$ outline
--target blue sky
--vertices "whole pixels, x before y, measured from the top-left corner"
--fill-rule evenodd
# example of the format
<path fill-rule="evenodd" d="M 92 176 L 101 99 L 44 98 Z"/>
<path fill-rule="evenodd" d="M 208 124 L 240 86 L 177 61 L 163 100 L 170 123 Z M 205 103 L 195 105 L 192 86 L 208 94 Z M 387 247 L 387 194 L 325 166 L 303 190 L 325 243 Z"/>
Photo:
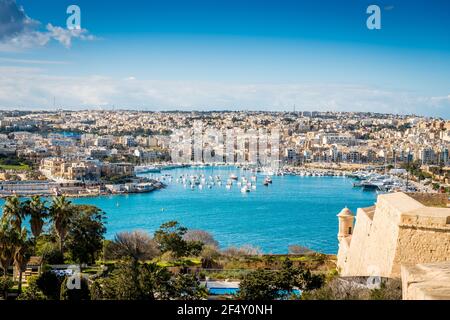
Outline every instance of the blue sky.
<path fill-rule="evenodd" d="M 74 108 L 117 107 L 144 108 L 153 110 L 174 109 L 235 109 L 290 110 L 295 105 L 297 110 L 332 110 L 412 113 L 450 118 L 450 2 L 445 0 L 411 1 L 320 0 L 316 1 L 194 0 L 107 1 L 103 0 L 17 0 L 17 7 L 22 6 L 27 18 L 39 23 L 3 37 L 0 16 L 0 107 L 52 108 L 54 96 L 58 105 Z M 81 9 L 83 34 L 70 34 L 65 31 L 66 7 L 76 3 Z M 382 30 L 369 30 L 366 26 L 366 8 L 371 4 L 380 5 Z"/>

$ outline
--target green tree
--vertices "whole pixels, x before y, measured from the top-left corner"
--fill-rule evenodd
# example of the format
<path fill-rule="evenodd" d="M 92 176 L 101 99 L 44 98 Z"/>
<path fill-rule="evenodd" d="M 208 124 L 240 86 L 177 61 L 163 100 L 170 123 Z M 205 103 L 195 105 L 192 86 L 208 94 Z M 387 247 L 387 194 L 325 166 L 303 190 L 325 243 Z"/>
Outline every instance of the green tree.
<path fill-rule="evenodd" d="M 50 208 L 50 216 L 55 230 L 59 239 L 59 248 L 61 253 L 64 254 L 64 244 L 65 238 L 69 230 L 69 226 L 71 218 L 74 214 L 74 205 L 63 196 L 53 198 L 52 204 Z"/>
<path fill-rule="evenodd" d="M 321 288 L 325 283 L 325 276 L 321 274 L 312 274 L 310 270 L 303 270 L 297 275 L 296 280 L 296 285 L 301 289 L 305 291 L 313 290 Z"/>
<path fill-rule="evenodd" d="M 207 293 L 205 288 L 201 286 L 199 281 L 195 275 L 189 274 L 178 274 L 175 279 L 174 284 L 174 298 L 181 300 L 199 300 L 207 297 Z"/>
<path fill-rule="evenodd" d="M 170 286 L 170 282 L 171 274 L 164 268 L 159 267 L 155 264 L 142 264 L 138 263 L 134 260 L 130 259 L 117 263 L 117 267 L 105 278 L 96 279 L 91 288 L 93 299 L 100 300 L 154 300 L 159 293 L 167 297 L 167 292 L 171 292 L 170 287 L 160 291 L 159 288 L 165 285 Z"/>
<path fill-rule="evenodd" d="M 46 239 L 42 239 L 42 238 L 38 240 L 39 246 L 36 250 L 36 254 L 40 256 L 42 256 L 44 263 L 49 264 L 63 264 L 64 262 L 64 257 L 60 251 L 59 246 L 58 244 L 54 242 L 47 238 Z"/>
<path fill-rule="evenodd" d="M 34 238 L 37 239 L 43 231 L 43 227 L 45 223 L 45 219 L 47 218 L 49 213 L 45 203 L 39 196 L 32 196 L 31 200 L 27 200 L 24 205 L 24 209 L 26 214 L 30 217 L 30 227 Z"/>
<path fill-rule="evenodd" d="M 7 278 L 7 271 L 13 259 L 14 253 L 14 248 L 12 248 L 10 240 L 11 234 L 11 226 L 5 221 L 1 220 L 0 225 L 0 266 L 2 269 L 3 278 Z"/>
<path fill-rule="evenodd" d="M 147 263 L 141 265 L 140 269 L 141 271 L 139 279 L 140 284 L 143 292 L 148 293 L 150 299 L 155 300 L 155 299 L 166 300 L 170 299 L 177 294 L 171 282 L 172 274 L 167 268 L 161 267 L 154 263 Z"/>
<path fill-rule="evenodd" d="M 4 219 L 8 220 L 11 225 L 19 232 L 21 232 L 22 226 L 22 221 L 24 218 L 24 209 L 21 203 L 19 198 L 17 196 L 13 196 L 7 198 L 4 205 L 2 219 Z"/>
<path fill-rule="evenodd" d="M 17 240 L 15 244 L 14 261 L 14 268 L 17 275 L 18 273 L 18 290 L 20 294 L 22 290 L 22 275 L 26 268 L 28 262 L 32 254 L 33 247 L 32 243 L 28 238 L 27 233 L 28 235 L 27 229 L 23 228 L 20 234 L 18 234 Z"/>
<path fill-rule="evenodd" d="M 239 298 L 250 300 L 271 300 L 290 297 L 293 293 L 294 289 L 297 288 L 303 291 L 317 289 L 323 286 L 324 282 L 324 275 L 313 275 L 310 270 L 296 267 L 294 267 L 292 262 L 288 259 L 283 262 L 282 269 L 278 271 L 264 270 L 259 270 L 249 273 L 240 284 Z"/>
<path fill-rule="evenodd" d="M 204 244 L 201 242 L 196 241 L 191 241 L 186 243 L 186 250 L 185 254 L 187 255 L 188 254 L 192 256 L 199 256 L 201 253 L 204 247 Z"/>
<path fill-rule="evenodd" d="M 17 245 L 21 244 L 20 243 L 20 235 L 17 231 L 7 219 L 1 219 L 0 222 L 0 266 L 3 271 L 3 276 L 6 278 L 8 274 L 8 269 L 13 263 Z"/>
<path fill-rule="evenodd" d="M 279 297 L 279 289 L 276 285 L 275 276 L 273 271 L 265 270 L 257 270 L 250 273 L 241 281 L 238 296 L 240 299 L 249 300 L 273 300 Z"/>
<path fill-rule="evenodd" d="M 204 288 L 200 286 L 199 282 L 194 275 L 180 275 L 174 276 L 166 267 L 161 267 L 154 263 L 135 263 L 131 260 L 126 260 L 118 263 L 116 268 L 106 277 L 96 279 L 91 286 L 91 293 L 92 299 L 99 300 L 158 300 L 178 299 L 191 300 L 205 298 L 206 292 Z"/>
<path fill-rule="evenodd" d="M 164 252 L 171 251 L 177 258 L 182 257 L 186 255 L 188 251 L 188 244 L 183 238 L 187 231 L 187 228 L 183 227 L 176 221 L 171 221 L 161 225 L 159 229 L 155 232 L 154 237 L 155 241 L 158 243 L 160 251 L 164 253 Z"/>
<path fill-rule="evenodd" d="M 274 276 L 274 283 L 277 288 L 284 294 L 289 295 L 292 293 L 293 287 L 297 285 L 297 280 L 299 276 L 303 270 L 298 269 L 293 267 L 292 260 L 287 259 L 283 262 L 282 269 Z"/>
<path fill-rule="evenodd" d="M 68 224 L 66 240 L 66 247 L 72 258 L 76 262 L 80 264 L 85 263 L 95 263 L 96 256 L 103 246 L 103 237 L 106 231 L 105 224 L 105 213 L 95 206 L 83 205 L 78 205 L 73 207 L 73 211 L 77 214 L 72 215 Z"/>

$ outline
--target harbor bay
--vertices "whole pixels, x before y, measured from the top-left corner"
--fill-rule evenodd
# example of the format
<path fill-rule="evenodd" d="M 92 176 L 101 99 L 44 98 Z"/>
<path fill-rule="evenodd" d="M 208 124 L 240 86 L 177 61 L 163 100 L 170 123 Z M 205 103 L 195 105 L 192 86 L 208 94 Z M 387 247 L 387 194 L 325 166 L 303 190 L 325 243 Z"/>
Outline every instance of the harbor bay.
<path fill-rule="evenodd" d="M 264 187 L 265 174 L 261 173 L 256 174 L 257 180 L 254 184 L 256 188 L 244 193 L 236 181 L 230 189 L 225 186 L 230 175 L 235 175 L 240 179 L 247 176 L 250 182 L 253 173 L 232 167 L 193 167 L 170 170 L 164 170 L 160 173 L 149 173 L 144 176 L 162 179 L 167 188 L 150 193 L 107 196 L 91 198 L 72 199 L 77 203 L 91 204 L 99 207 L 107 213 L 107 238 L 112 239 L 117 232 L 139 229 L 152 233 L 164 222 L 175 220 L 191 229 L 200 229 L 212 233 L 222 248 L 233 246 L 238 247 L 245 245 L 257 246 L 264 253 L 287 253 L 289 245 L 300 245 L 323 253 L 336 254 L 338 247 L 336 238 L 337 228 L 336 214 L 347 205 L 351 210 L 374 205 L 376 193 L 353 187 L 354 179 L 345 177 L 319 176 L 271 176 L 273 183 Z M 202 188 L 200 184 L 193 189 L 184 185 L 180 177 L 188 176 L 221 178 L 221 184 L 215 182 L 213 186 Z"/>

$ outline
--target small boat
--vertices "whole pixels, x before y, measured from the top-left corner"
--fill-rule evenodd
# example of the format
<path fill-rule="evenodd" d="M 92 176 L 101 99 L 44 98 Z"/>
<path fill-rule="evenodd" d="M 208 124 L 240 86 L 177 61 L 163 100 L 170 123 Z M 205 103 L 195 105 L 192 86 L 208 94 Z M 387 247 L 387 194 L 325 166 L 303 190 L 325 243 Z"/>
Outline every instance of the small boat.
<path fill-rule="evenodd" d="M 238 179 L 237 175 L 233 174 L 231 174 L 230 177 L 230 179 L 234 180 L 238 180 Z"/>

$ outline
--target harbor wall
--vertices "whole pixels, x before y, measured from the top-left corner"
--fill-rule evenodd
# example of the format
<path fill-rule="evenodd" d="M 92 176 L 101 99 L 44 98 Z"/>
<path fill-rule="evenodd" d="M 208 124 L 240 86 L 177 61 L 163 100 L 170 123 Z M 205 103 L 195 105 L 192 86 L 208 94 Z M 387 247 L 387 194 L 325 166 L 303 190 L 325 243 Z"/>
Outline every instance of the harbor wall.
<path fill-rule="evenodd" d="M 385 277 L 399 277 L 401 272 L 401 265 L 413 265 L 419 263 L 450 261 L 450 209 L 427 207 L 403 193 L 379 195 L 375 208 L 368 208 L 358 209 L 354 231 L 347 243 L 339 246 L 338 259 L 337 265 L 342 276 L 368 276 L 375 275 Z"/>

